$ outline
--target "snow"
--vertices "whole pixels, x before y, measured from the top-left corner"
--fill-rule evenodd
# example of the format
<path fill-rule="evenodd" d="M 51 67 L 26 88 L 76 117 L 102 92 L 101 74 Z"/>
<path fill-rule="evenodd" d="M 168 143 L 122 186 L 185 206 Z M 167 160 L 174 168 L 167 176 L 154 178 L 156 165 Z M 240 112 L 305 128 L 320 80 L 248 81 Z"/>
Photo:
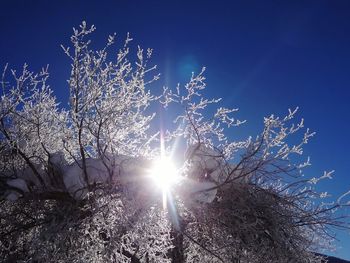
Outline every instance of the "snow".
<path fill-rule="evenodd" d="M 26 181 L 20 178 L 16 178 L 18 179 L 12 179 L 7 181 L 7 184 L 12 187 L 16 188 L 24 192 L 29 192 L 29 190 L 27 186 L 27 183 L 25 182 Z"/>
<path fill-rule="evenodd" d="M 119 181 L 124 185 L 135 182 L 136 178 L 139 178 L 143 174 L 145 174 L 146 165 L 146 161 L 140 158 L 135 158 L 122 155 L 113 156 L 109 154 L 108 158 L 103 161 L 100 159 L 94 159 L 92 158 L 86 159 L 86 169 L 88 176 L 89 184 L 98 183 L 104 184 L 107 183 L 115 183 Z M 87 193 L 87 184 L 84 179 L 84 171 L 80 168 L 82 165 L 82 161 L 71 165 L 64 169 L 64 183 L 68 191 L 74 198 L 83 199 Z M 107 169 L 108 166 L 110 170 Z"/>
<path fill-rule="evenodd" d="M 217 193 L 216 184 L 212 182 L 201 182 L 190 180 L 186 180 L 186 181 L 182 187 L 183 187 L 183 191 L 187 192 L 186 201 L 192 202 L 193 204 L 193 201 L 201 203 L 211 203 L 215 198 Z M 216 189 L 211 189 L 214 188 Z"/>
<path fill-rule="evenodd" d="M 14 201 L 18 200 L 21 196 L 21 194 L 15 191 L 9 191 L 5 193 L 5 196 L 6 200 L 10 201 Z"/>
<path fill-rule="evenodd" d="M 78 162 L 80 163 L 75 163 L 69 166 L 64 170 L 64 174 L 63 178 L 67 191 L 74 197 L 78 199 L 82 199 L 86 196 L 87 192 L 87 184 L 84 179 L 84 172 L 80 167 L 82 166 L 82 162 Z M 86 170 L 88 175 L 89 183 L 103 183 L 107 181 L 108 177 L 108 171 L 101 160 L 95 159 L 86 159 Z"/>
<path fill-rule="evenodd" d="M 192 145 L 187 149 L 186 156 L 189 160 L 189 165 L 187 173 L 187 177 L 182 186 L 182 191 L 186 197 L 192 201 L 203 203 L 210 203 L 215 199 L 217 192 L 216 186 L 220 183 L 220 179 L 225 177 L 230 170 L 231 166 L 224 167 L 220 155 L 215 151 L 205 146 Z M 151 164 L 150 160 L 122 155 L 118 155 L 106 154 L 103 159 L 93 158 L 87 158 L 85 161 L 87 175 L 89 184 L 120 184 L 125 186 L 129 192 L 142 191 L 146 192 L 151 190 L 142 178 L 145 178 L 149 170 Z M 85 199 L 88 192 L 87 185 L 84 174 L 82 160 L 68 165 L 64 158 L 63 153 L 58 152 L 51 155 L 51 162 L 61 171 L 66 189 L 71 196 L 78 200 Z M 41 187 L 37 178 L 31 169 L 28 168 L 19 173 L 19 178 L 6 181 L 9 185 L 18 189 L 24 192 L 29 192 L 28 185 L 33 184 L 38 187 Z M 14 201 L 22 196 L 14 190 L 9 190 L 5 199 Z M 49 179 L 39 165 L 36 167 L 47 185 L 49 183 Z"/>
<path fill-rule="evenodd" d="M 12 179 L 7 181 L 7 184 L 11 187 L 18 189 L 19 191 L 14 190 L 10 189 L 6 190 L 5 195 L 5 199 L 9 200 L 10 201 L 15 201 L 21 197 L 23 195 L 19 192 L 29 192 L 26 181 L 20 178 L 15 178 L 17 179 Z"/>

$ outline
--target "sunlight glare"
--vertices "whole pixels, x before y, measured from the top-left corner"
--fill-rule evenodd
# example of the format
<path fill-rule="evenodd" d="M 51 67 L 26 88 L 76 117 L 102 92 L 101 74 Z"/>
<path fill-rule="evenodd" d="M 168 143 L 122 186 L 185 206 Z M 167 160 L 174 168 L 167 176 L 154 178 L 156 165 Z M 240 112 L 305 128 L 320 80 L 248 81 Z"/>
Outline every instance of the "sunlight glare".
<path fill-rule="evenodd" d="M 179 176 L 177 172 L 177 170 L 171 159 L 163 156 L 155 162 L 153 167 L 151 171 L 151 175 L 155 182 L 163 191 L 167 191 L 171 186 L 179 180 Z"/>

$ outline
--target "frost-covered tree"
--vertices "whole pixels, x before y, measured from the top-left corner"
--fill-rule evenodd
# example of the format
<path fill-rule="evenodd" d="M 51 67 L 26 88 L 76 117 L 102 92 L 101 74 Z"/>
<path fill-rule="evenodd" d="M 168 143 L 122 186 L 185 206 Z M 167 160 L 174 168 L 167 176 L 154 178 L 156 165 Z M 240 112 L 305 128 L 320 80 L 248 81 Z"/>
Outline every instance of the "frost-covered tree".
<path fill-rule="evenodd" d="M 347 193 L 333 201 L 324 201 L 328 193 L 318 193 L 315 187 L 320 180 L 331 177 L 331 171 L 318 178 L 310 178 L 303 174 L 303 169 L 311 164 L 309 159 L 302 160 L 303 147 L 314 134 L 304 127 L 304 121 L 292 124 L 298 109 L 289 111 L 287 116 L 281 118 L 273 115 L 265 118 L 263 131 L 257 136 L 241 141 L 234 140 L 231 130 L 245 122 L 233 117 L 237 110 L 220 107 L 220 99 L 207 99 L 202 95 L 205 85 L 204 69 L 197 75 L 193 75 L 185 87 L 165 88 L 158 96 L 150 89 L 151 83 L 160 77 L 153 71 L 157 68 L 148 64 L 153 50 L 137 47 L 136 55 L 130 55 L 129 45 L 132 40 L 128 35 L 124 44 L 111 61 L 107 51 L 114 45 L 114 35 L 109 36 L 105 48 L 95 51 L 90 49 L 90 34 L 96 29 L 83 22 L 79 29 L 74 29 L 70 47 L 62 47 L 71 62 L 71 73 L 68 83 L 70 93 L 68 108 L 60 106 L 47 82 L 49 76 L 47 67 L 37 74 L 28 70 L 27 64 L 20 73 L 5 68 L 3 73 L 0 118 L 0 257 L 8 262 L 253 262 L 322 262 L 312 251 L 330 247 L 332 239 L 332 227 L 349 228 L 349 222 L 342 212 L 346 205 Z M 151 106 L 159 104 L 179 113 L 171 127 L 157 134 Z M 168 158 L 179 140 L 184 145 L 181 156 L 171 156 L 180 164 L 174 172 Z"/>

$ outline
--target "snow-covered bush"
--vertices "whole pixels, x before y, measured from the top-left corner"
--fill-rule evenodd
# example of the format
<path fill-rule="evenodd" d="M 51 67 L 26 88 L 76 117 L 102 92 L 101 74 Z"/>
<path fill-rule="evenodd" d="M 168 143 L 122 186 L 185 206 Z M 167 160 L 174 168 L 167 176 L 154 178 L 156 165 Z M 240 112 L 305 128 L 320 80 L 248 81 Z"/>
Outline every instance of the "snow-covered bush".
<path fill-rule="evenodd" d="M 3 72 L 0 108 L 0 258 L 12 262 L 158 262 L 322 262 L 312 251 L 329 246 L 332 239 L 330 226 L 347 228 L 349 224 L 341 213 L 346 195 L 333 202 L 321 202 L 325 194 L 316 192 L 315 186 L 320 179 L 331 177 L 332 171 L 318 178 L 307 178 L 301 171 L 310 164 L 308 159 L 297 163 L 303 152 L 303 147 L 314 134 L 304 127 L 303 121 L 293 124 L 297 110 L 290 111 L 283 119 L 272 115 L 264 119 L 264 128 L 260 135 L 236 142 L 229 131 L 244 123 L 233 116 L 237 110 L 220 107 L 220 99 L 207 99 L 202 95 L 205 85 L 204 70 L 191 78 L 184 88 L 178 87 L 174 90 L 166 88 L 158 96 L 149 87 L 160 76 L 152 73 L 157 67 L 148 65 L 153 50 L 137 48 L 135 61 L 131 60 L 129 45 L 132 40 L 128 35 L 115 60 L 109 61 L 108 51 L 114 45 L 114 35 L 109 36 L 105 48 L 95 51 L 91 50 L 89 36 L 96 29 L 83 22 L 79 29 L 74 29 L 70 47 L 62 47 L 71 62 L 71 73 L 68 83 L 70 93 L 68 109 L 60 106 L 47 82 L 49 74 L 47 67 L 35 75 L 25 64 L 21 73 L 11 70 L 12 78 L 8 78 L 7 66 Z M 183 164 L 179 169 L 182 179 L 161 194 L 149 176 L 152 164 L 160 154 L 180 140 L 184 141 Z M 165 108 L 174 107 L 179 113 L 174 122 L 174 128 L 168 127 L 167 132 L 152 134 L 151 129 L 155 115 L 151 111 L 151 104 L 162 104 Z M 301 141 L 295 144 L 288 143 L 301 134 Z M 162 197 L 167 203 L 167 208 L 162 207 Z"/>

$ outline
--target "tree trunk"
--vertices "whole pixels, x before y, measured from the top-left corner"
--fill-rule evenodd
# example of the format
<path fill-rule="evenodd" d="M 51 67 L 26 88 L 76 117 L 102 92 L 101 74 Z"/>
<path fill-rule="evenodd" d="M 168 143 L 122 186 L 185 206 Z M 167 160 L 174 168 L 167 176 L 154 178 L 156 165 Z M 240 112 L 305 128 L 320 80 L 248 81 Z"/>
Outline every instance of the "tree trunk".
<path fill-rule="evenodd" d="M 173 247 L 169 252 L 172 263 L 181 263 L 185 262 L 184 252 L 183 241 L 183 236 L 181 227 L 180 230 L 172 224 L 171 231 L 171 235 Z"/>
<path fill-rule="evenodd" d="M 170 234 L 172 241 L 173 248 L 169 250 L 169 259 L 170 257 L 172 263 L 181 263 L 185 262 L 184 248 L 183 243 L 183 232 L 185 229 L 185 223 L 183 219 L 179 216 L 176 210 L 177 209 L 170 209 L 169 212 L 169 217 L 171 224 L 171 230 Z M 167 206 L 170 207 L 172 206 Z"/>

